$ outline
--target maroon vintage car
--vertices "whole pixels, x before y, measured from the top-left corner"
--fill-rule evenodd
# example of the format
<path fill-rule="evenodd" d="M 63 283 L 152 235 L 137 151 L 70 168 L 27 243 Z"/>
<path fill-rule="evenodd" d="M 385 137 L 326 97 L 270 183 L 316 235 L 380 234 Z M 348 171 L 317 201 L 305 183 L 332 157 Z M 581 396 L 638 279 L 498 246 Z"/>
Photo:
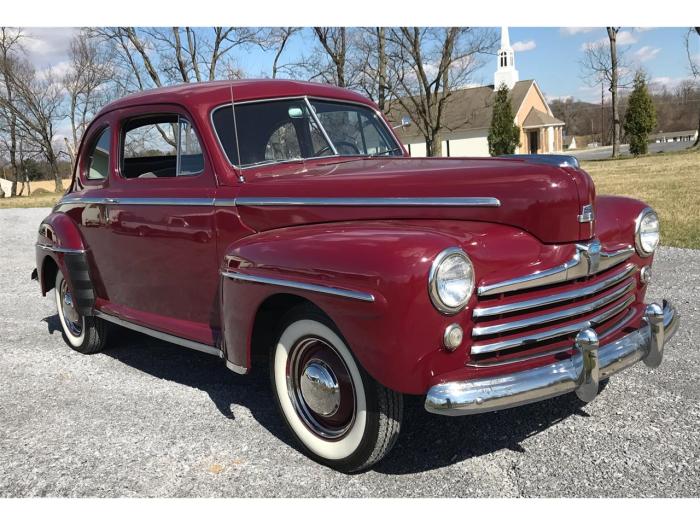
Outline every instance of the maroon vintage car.
<path fill-rule="evenodd" d="M 220 357 L 231 370 L 245 375 L 269 351 L 271 386 L 284 419 L 307 454 L 342 471 L 364 470 L 387 454 L 400 432 L 403 393 L 425 396 L 425 409 L 436 414 L 465 415 L 507 408 L 574 391 L 585 402 L 597 396 L 600 381 L 641 360 L 651 368 L 660 365 L 665 344 L 678 327 L 678 315 L 672 305 L 643 303 L 659 234 L 658 216 L 641 201 L 595 194 L 593 182 L 572 157 L 552 156 L 485 159 L 410 158 L 375 104 L 351 91 L 314 83 L 257 80 L 178 86 L 131 95 L 105 107 L 86 130 L 71 188 L 40 226 L 37 247 L 37 273 L 43 295 L 55 287 L 57 308 L 67 343 L 78 352 L 93 353 L 104 347 L 107 324 L 113 323 Z"/>

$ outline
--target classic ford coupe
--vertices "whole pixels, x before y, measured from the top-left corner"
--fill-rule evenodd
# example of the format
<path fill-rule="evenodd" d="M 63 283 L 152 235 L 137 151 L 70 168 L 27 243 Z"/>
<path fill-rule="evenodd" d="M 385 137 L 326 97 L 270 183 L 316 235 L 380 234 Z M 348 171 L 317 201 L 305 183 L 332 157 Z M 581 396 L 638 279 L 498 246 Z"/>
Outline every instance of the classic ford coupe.
<path fill-rule="evenodd" d="M 585 402 L 597 397 L 601 380 L 640 361 L 653 368 L 660 364 L 665 344 L 678 327 L 678 315 L 670 303 L 645 305 L 644 298 L 659 237 L 659 217 L 643 203 L 626 197 L 596 196 L 593 182 L 572 157 L 544 156 L 501 158 L 410 158 L 376 105 L 354 92 L 321 84 L 256 80 L 177 86 L 135 94 L 109 104 L 96 116 L 84 135 L 70 189 L 39 227 L 36 273 L 43 295 L 53 288 L 66 343 L 82 354 L 102 349 L 109 322 L 219 357 L 230 369 L 242 375 L 269 360 L 272 391 L 285 421 L 307 455 L 347 473 L 367 468 L 387 454 L 397 438 L 402 418 L 402 395 L 424 395 L 426 410 L 437 414 L 464 415 L 497 410 L 574 392 Z"/>

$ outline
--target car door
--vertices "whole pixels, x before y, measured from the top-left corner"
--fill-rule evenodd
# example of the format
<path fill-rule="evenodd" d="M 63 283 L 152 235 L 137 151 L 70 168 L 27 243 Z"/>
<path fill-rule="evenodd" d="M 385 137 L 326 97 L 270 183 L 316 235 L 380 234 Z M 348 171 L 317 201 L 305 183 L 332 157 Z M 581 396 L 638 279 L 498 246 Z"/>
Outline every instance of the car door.
<path fill-rule="evenodd" d="M 218 270 L 214 224 L 214 199 L 216 184 L 211 163 L 190 117 L 180 106 L 158 105 L 120 111 L 119 116 L 119 147 L 107 209 L 111 249 L 110 276 L 105 278 L 110 302 L 105 310 L 130 321 L 181 337 L 211 345 L 216 343 L 219 331 L 218 310 Z"/>

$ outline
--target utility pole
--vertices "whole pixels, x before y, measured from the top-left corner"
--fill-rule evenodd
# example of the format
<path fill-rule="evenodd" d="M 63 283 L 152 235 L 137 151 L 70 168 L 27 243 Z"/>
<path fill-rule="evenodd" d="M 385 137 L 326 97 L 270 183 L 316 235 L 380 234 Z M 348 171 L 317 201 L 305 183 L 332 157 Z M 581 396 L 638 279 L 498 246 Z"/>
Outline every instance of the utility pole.
<path fill-rule="evenodd" d="M 602 147 L 604 144 L 604 84 L 601 80 L 601 118 L 600 137 L 600 141 Z"/>

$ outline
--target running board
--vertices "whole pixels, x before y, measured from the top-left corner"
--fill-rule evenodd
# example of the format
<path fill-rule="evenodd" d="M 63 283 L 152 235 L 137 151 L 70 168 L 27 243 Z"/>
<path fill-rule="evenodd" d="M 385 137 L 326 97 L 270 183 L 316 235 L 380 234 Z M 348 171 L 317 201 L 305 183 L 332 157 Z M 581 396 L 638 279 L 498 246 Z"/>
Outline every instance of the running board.
<path fill-rule="evenodd" d="M 112 323 L 150 336 L 171 343 L 218 357 L 225 360 L 227 368 L 239 374 L 247 374 L 248 369 L 237 365 L 225 359 L 225 354 L 221 349 L 201 343 L 176 336 L 142 326 L 96 310 L 95 316 Z"/>

